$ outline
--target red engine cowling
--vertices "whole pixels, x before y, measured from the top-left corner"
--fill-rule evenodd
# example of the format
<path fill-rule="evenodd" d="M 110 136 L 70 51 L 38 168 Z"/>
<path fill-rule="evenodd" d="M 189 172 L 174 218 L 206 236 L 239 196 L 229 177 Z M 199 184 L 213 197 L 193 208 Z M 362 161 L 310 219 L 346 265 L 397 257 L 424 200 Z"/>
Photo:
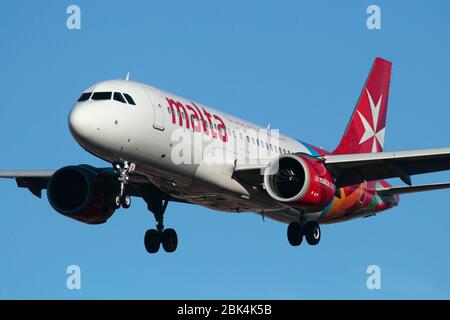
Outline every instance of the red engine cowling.
<path fill-rule="evenodd" d="M 47 196 L 50 204 L 56 211 L 63 215 L 88 224 L 100 224 L 105 222 L 111 217 L 115 210 L 113 205 L 114 193 L 113 184 L 111 178 L 90 166 L 81 165 L 79 166 L 70 166 L 62 168 L 55 172 L 50 179 L 47 188 Z"/>
<path fill-rule="evenodd" d="M 286 203 L 295 208 L 304 209 L 311 211 L 318 211 L 322 210 L 328 206 L 335 195 L 336 188 L 333 177 L 318 159 L 305 154 L 286 154 L 280 156 L 269 164 L 265 171 L 264 181 L 267 192 L 271 197 L 280 202 Z"/>

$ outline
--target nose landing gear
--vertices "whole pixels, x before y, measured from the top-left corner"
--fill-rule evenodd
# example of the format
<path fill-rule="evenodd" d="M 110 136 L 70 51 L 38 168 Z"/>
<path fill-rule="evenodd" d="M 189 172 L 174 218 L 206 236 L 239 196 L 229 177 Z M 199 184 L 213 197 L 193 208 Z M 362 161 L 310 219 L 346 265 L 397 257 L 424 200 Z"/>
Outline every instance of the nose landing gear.
<path fill-rule="evenodd" d="M 129 179 L 129 175 L 135 170 L 135 163 L 128 163 L 128 161 L 124 161 L 123 163 L 117 163 L 113 166 L 115 171 L 118 176 L 118 180 L 120 188 L 119 189 L 119 193 L 114 199 L 114 207 L 117 209 L 121 207 L 126 209 L 131 206 L 131 196 L 126 193 L 126 188 L 125 188 L 128 183 Z"/>

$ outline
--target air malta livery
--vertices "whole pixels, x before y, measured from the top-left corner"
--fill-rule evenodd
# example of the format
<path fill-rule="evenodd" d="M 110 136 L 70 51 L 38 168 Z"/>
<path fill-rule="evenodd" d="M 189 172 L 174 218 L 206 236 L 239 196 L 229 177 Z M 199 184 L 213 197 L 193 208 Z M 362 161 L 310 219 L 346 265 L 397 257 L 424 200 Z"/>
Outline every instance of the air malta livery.
<path fill-rule="evenodd" d="M 450 188 L 450 183 L 412 185 L 411 175 L 450 170 L 450 148 L 389 152 L 383 150 L 385 136 L 391 66 L 390 62 L 380 58 L 376 58 L 341 141 L 334 151 L 330 152 L 301 141 L 258 126 L 193 101 L 179 97 L 144 84 L 126 80 L 105 81 L 94 85 L 84 91 L 69 114 L 69 129 L 76 141 L 88 152 L 110 163 L 112 167 L 98 168 L 88 165 L 71 165 L 55 170 L 26 170 L 0 171 L 0 177 L 15 179 L 19 187 L 26 188 L 39 198 L 45 188 L 49 204 L 60 214 L 87 224 L 105 223 L 117 209 L 130 207 L 132 197 L 142 197 L 156 221 L 156 228 L 147 231 L 144 240 L 146 251 L 156 253 L 162 244 L 165 251 L 172 252 L 177 249 L 178 239 L 175 229 L 165 228 L 163 218 L 170 201 L 204 206 L 215 210 L 235 213 L 252 212 L 287 224 L 287 239 L 292 246 L 299 246 L 303 239 L 310 245 L 317 245 L 321 238 L 320 224 L 341 222 L 356 218 L 370 216 L 398 205 L 400 194 L 437 189 Z M 393 187 L 383 179 L 401 178 L 405 185 Z"/>

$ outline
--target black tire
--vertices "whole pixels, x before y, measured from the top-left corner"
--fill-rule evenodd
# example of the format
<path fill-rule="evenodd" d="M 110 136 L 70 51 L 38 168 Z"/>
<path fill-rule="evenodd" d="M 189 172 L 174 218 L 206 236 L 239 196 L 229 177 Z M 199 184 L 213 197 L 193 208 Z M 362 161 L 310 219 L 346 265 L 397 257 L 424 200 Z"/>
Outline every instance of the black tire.
<path fill-rule="evenodd" d="M 121 198 L 119 195 L 115 197 L 113 201 L 113 206 L 115 209 L 119 209 L 121 206 Z"/>
<path fill-rule="evenodd" d="M 161 237 L 160 233 L 156 230 L 154 229 L 150 229 L 145 233 L 144 242 L 145 247 L 148 253 L 154 253 L 158 252 L 160 247 L 161 241 Z"/>
<path fill-rule="evenodd" d="M 165 229 L 162 235 L 162 244 L 165 251 L 169 253 L 174 252 L 177 248 L 178 243 L 178 239 L 176 231 L 174 229 L 168 228 L 169 229 Z"/>
<path fill-rule="evenodd" d="M 309 221 L 306 226 L 305 231 L 305 236 L 307 241 L 309 245 L 317 245 L 320 241 L 321 236 L 321 232 L 320 227 L 318 223 L 314 221 Z"/>
<path fill-rule="evenodd" d="M 131 205 L 131 196 L 127 194 L 126 194 L 122 197 L 121 202 L 121 206 L 125 209 L 129 208 Z"/>
<path fill-rule="evenodd" d="M 287 230 L 287 234 L 288 240 L 292 247 L 293 246 L 299 246 L 302 242 L 303 238 L 302 229 L 300 223 L 296 222 L 292 222 L 294 223 L 290 223 Z"/>

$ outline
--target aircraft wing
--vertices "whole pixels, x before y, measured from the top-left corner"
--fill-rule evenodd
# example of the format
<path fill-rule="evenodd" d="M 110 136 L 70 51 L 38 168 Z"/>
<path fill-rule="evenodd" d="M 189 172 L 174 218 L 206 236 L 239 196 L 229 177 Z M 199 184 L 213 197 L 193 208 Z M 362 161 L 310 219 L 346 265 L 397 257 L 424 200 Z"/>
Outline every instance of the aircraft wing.
<path fill-rule="evenodd" d="M 51 177 L 57 170 L 0 170 L 0 178 L 6 178 L 15 179 L 18 187 L 26 188 L 34 195 L 40 199 L 42 195 L 42 190 L 47 189 L 48 182 Z M 147 190 L 161 192 L 147 177 L 135 172 L 130 175 L 129 184 L 129 191 L 132 196 L 137 196 L 142 197 Z M 98 171 L 111 177 L 113 182 L 115 174 L 112 168 L 97 168 Z M 164 197 L 172 201 L 181 202 L 185 202 L 178 199 L 174 198 L 168 194 L 164 194 Z"/>
<path fill-rule="evenodd" d="M 339 155 L 325 155 L 321 157 L 324 161 L 324 164 L 336 179 L 336 186 L 341 187 L 358 184 L 364 181 L 378 180 L 398 177 L 404 182 L 411 186 L 411 175 L 450 170 L 450 148 L 441 148 L 437 149 L 430 149 L 410 151 L 388 152 L 370 153 Z"/>
<path fill-rule="evenodd" d="M 0 171 L 0 178 L 14 178 L 27 177 L 46 178 L 50 178 L 56 170 L 9 170 L 5 171 Z"/>
<path fill-rule="evenodd" d="M 450 183 L 437 183 L 435 184 L 420 185 L 414 186 L 397 187 L 393 187 L 378 189 L 376 190 L 377 192 L 380 196 L 389 195 L 404 194 L 420 192 L 427 191 L 450 188 Z"/>
<path fill-rule="evenodd" d="M 28 188 L 35 196 L 41 198 L 42 190 L 47 188 L 48 181 L 53 174 L 57 170 L 8 170 L 4 171 L 0 171 L 0 178 L 8 178 L 15 179 L 17 183 L 18 187 L 24 188 Z"/>

